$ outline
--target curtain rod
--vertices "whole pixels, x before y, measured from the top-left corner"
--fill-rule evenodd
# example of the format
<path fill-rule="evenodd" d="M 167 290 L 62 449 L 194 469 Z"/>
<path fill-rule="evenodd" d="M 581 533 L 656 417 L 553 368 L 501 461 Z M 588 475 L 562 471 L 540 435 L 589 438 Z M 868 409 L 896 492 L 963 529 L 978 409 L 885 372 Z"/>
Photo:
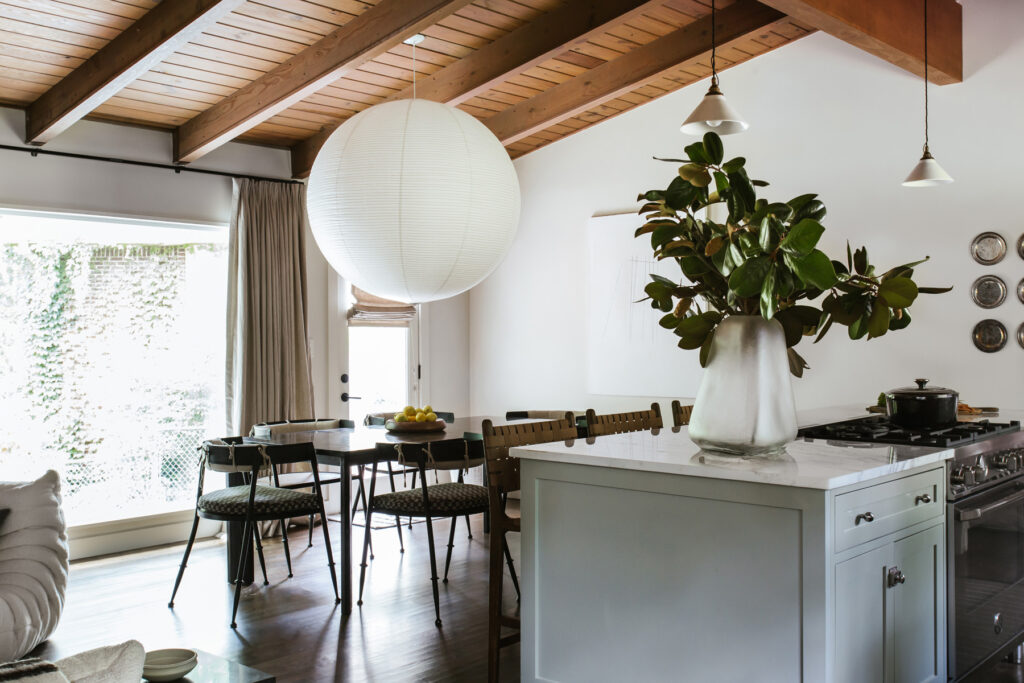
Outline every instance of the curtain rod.
<path fill-rule="evenodd" d="M 303 184 L 302 181 L 290 179 L 247 175 L 214 170 L 195 168 L 185 165 L 166 164 L 93 155 L 49 150 L 37 147 L 29 147 L 0 144 L 0 149 L 4 150 L 26 152 L 33 156 L 42 155 L 133 165 L 159 169 L 172 170 L 176 173 L 185 172 L 197 173 L 234 178 L 275 182 L 287 184 Z"/>

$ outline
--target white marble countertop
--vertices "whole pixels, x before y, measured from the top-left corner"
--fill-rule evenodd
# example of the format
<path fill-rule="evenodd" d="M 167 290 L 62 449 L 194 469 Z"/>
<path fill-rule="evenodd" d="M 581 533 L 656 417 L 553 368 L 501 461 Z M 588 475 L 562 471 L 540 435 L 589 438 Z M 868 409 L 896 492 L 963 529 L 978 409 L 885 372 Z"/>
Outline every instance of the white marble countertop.
<path fill-rule="evenodd" d="M 742 457 L 722 455 L 703 451 L 689 438 L 686 427 L 640 432 L 515 448 L 511 452 L 520 458 L 709 478 L 744 481 L 829 490 L 944 461 L 952 457 L 954 450 L 926 447 L 859 444 L 799 439 L 786 445 L 785 453 L 775 456 Z M 797 417 L 802 427 L 860 417 L 868 414 L 862 406 L 840 406 L 803 412 Z M 979 416 L 1002 422 L 1022 417 L 1022 411 L 1003 411 L 997 416 Z"/>

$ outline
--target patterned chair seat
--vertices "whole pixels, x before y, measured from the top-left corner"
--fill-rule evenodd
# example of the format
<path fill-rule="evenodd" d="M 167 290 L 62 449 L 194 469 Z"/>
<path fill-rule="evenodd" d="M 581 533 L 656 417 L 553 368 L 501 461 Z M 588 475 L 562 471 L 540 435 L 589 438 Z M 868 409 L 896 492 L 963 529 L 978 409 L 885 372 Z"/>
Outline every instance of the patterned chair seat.
<path fill-rule="evenodd" d="M 482 511 L 488 507 L 488 490 L 484 486 L 452 482 L 427 486 L 427 493 L 430 503 L 432 516 L 457 516 L 463 514 Z M 398 492 L 376 495 L 371 505 L 374 512 L 381 512 L 412 516 L 426 516 L 422 489 L 417 488 Z"/>
<path fill-rule="evenodd" d="M 261 515 L 272 513 L 280 517 L 304 515 L 319 513 L 318 501 L 315 494 L 269 486 L 257 486 L 254 501 L 254 512 Z M 228 516 L 245 516 L 251 488 L 247 485 L 241 485 L 210 492 L 201 496 L 198 503 L 198 509 L 206 513 Z"/>

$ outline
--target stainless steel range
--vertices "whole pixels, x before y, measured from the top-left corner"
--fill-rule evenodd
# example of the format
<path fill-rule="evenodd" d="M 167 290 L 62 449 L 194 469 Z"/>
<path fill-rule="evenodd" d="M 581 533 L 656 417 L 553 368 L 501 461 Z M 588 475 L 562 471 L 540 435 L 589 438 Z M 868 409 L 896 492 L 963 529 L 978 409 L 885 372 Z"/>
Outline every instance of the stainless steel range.
<path fill-rule="evenodd" d="M 1019 421 L 999 422 L 976 420 L 937 430 L 910 430 L 894 426 L 883 415 L 801 429 L 800 437 L 842 442 L 909 444 L 954 449 L 954 456 L 948 467 L 947 513 L 948 591 L 949 621 L 948 631 L 949 675 L 953 680 L 962 681 L 980 672 L 994 661 L 1012 652 L 1024 639 L 1024 436 Z"/>

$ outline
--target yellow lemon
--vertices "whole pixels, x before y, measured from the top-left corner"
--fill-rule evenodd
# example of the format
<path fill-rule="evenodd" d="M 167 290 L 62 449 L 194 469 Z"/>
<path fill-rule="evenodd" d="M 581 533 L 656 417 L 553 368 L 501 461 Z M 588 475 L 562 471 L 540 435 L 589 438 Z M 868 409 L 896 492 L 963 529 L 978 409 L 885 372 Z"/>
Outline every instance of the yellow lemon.
<path fill-rule="evenodd" d="M 416 413 L 415 417 L 415 421 L 418 422 L 425 422 L 427 419 L 427 414 L 421 411 Z"/>
<path fill-rule="evenodd" d="M 426 417 L 425 421 L 432 422 L 433 422 L 437 420 L 437 416 L 433 411 L 426 413 Z"/>
<path fill-rule="evenodd" d="M 408 421 L 408 417 L 403 413 L 398 413 L 400 414 L 396 414 L 395 419 L 396 422 L 403 422 Z"/>
<path fill-rule="evenodd" d="M 429 414 L 433 412 L 433 411 L 432 407 L 428 404 L 429 405 L 424 406 L 422 410 L 425 413 Z"/>
<path fill-rule="evenodd" d="M 403 411 L 405 415 L 409 417 L 414 417 L 418 411 L 412 406 L 406 406 Z"/>

